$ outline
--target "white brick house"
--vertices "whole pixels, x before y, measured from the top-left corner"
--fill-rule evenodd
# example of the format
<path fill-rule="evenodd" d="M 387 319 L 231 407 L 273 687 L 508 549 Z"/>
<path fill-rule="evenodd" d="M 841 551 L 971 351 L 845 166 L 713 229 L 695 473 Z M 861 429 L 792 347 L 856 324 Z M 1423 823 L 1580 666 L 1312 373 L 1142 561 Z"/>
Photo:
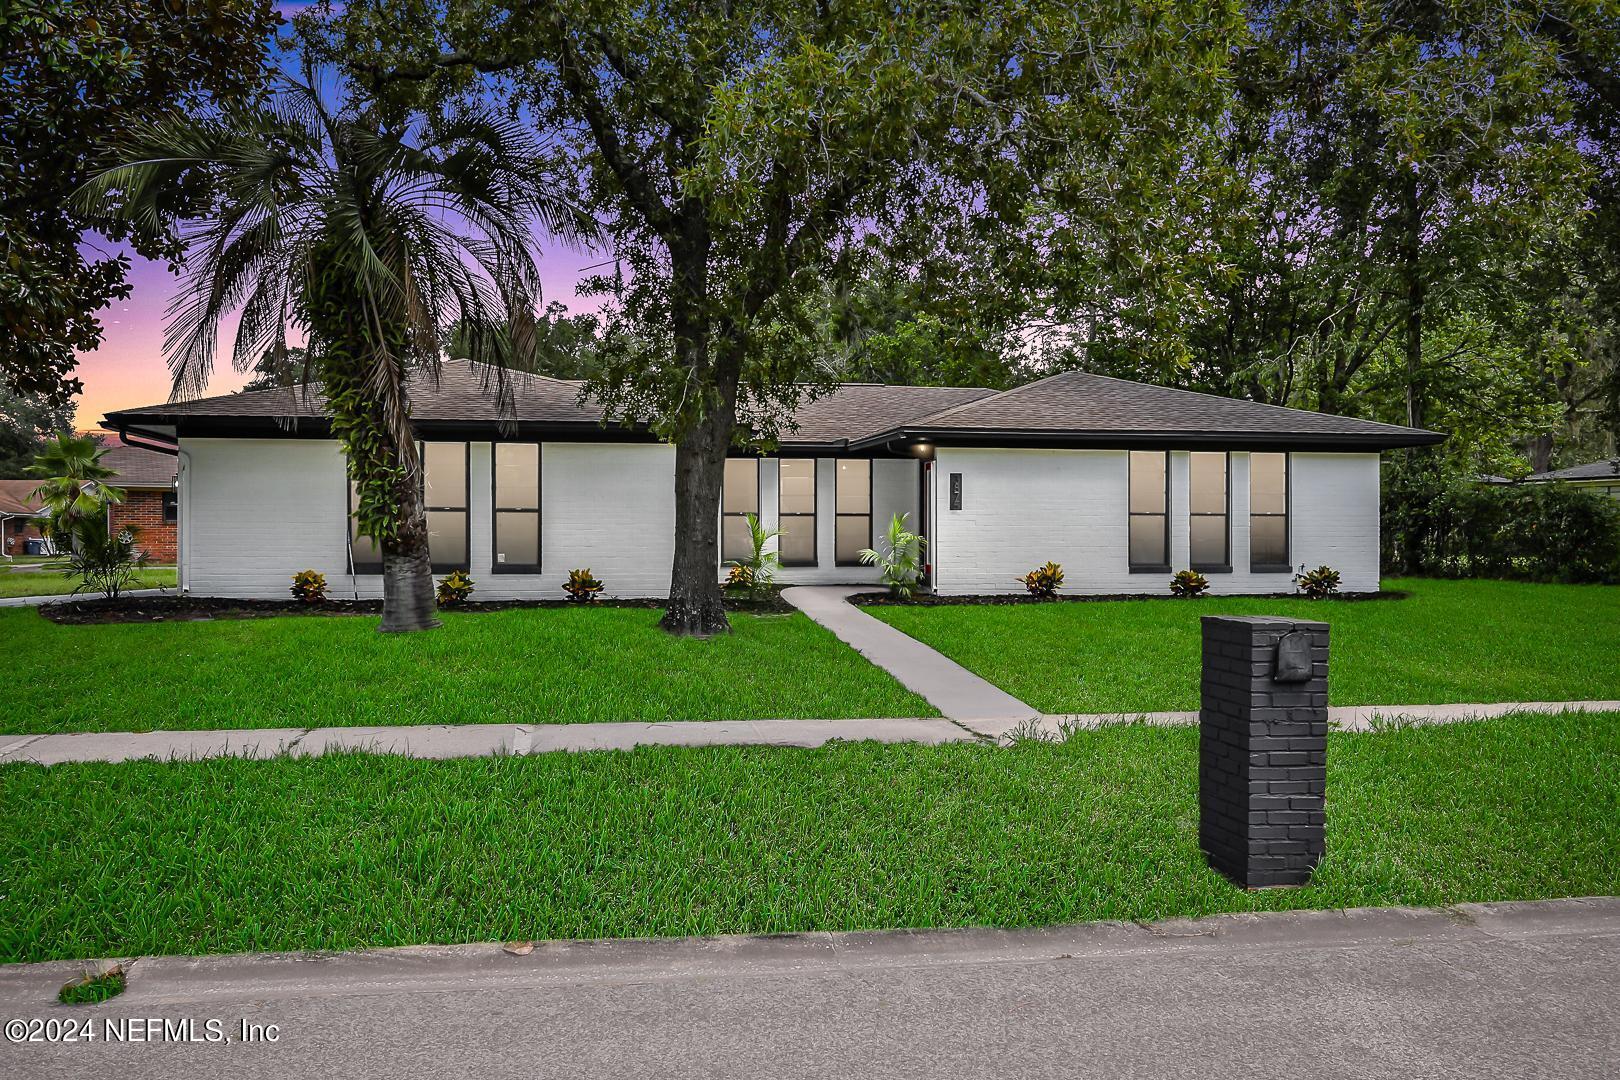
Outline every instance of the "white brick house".
<path fill-rule="evenodd" d="M 1063 564 L 1069 593 L 1162 593 L 1173 570 L 1196 567 L 1220 593 L 1286 592 L 1298 567 L 1328 564 L 1341 571 L 1347 591 L 1378 588 L 1379 451 L 1440 441 L 1440 434 L 1069 372 L 1008 391 L 850 384 L 802 407 L 774 454 L 738 454 L 728 464 L 720 514 L 724 558 L 736 553 L 749 511 L 782 533 L 783 583 L 865 583 L 877 577 L 854 558 L 899 513 L 928 537 L 929 584 L 945 595 L 1018 592 L 1022 574 L 1048 560 Z M 589 566 L 616 597 L 655 597 L 667 593 L 673 555 L 673 450 L 638 427 L 606 423 L 573 383 L 537 378 L 518 385 L 513 418 L 500 425 L 483 377 L 471 364 L 448 364 L 439 384 L 412 387 L 413 413 L 423 445 L 434 568 L 468 570 L 482 598 L 557 597 L 570 569 Z M 334 594 L 381 595 L 376 553 L 352 531 L 343 455 L 329 435 L 316 395 L 286 388 L 114 412 L 104 421 L 130 438 L 172 447 L 179 460 L 181 588 L 204 596 L 281 597 L 298 569 L 323 571 Z"/>

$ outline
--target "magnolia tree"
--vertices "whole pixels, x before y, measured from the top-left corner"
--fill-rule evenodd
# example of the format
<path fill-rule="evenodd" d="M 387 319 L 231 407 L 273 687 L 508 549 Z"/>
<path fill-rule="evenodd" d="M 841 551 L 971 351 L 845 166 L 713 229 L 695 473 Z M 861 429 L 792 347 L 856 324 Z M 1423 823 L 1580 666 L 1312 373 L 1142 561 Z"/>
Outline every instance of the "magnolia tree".
<path fill-rule="evenodd" d="M 551 139 L 569 170 L 570 194 L 604 223 L 616 272 L 589 284 L 606 295 L 613 324 L 586 390 L 620 418 L 644 419 L 675 445 L 676 539 L 666 629 L 707 635 L 727 628 L 718 579 L 717 509 L 727 447 L 739 441 L 769 446 L 794 404 L 831 383 L 815 339 L 818 291 L 871 248 L 904 265 L 952 264 L 992 302 L 1040 281 L 1049 264 L 1071 267 L 1053 289 L 1071 289 L 1091 270 L 1125 271 L 1139 281 L 1172 280 L 1184 255 L 1161 231 L 1171 202 L 1189 196 L 1220 112 L 1228 47 L 1246 31 L 1233 4 L 1171 7 L 1131 0 L 1108 6 L 998 0 L 979 5 L 760 0 L 721 4 L 623 3 L 616 0 L 395 2 L 353 0 L 307 16 L 303 27 L 379 98 L 409 103 L 463 93 L 494 95 Z M 1066 262 L 1084 250 L 1085 268 Z"/>

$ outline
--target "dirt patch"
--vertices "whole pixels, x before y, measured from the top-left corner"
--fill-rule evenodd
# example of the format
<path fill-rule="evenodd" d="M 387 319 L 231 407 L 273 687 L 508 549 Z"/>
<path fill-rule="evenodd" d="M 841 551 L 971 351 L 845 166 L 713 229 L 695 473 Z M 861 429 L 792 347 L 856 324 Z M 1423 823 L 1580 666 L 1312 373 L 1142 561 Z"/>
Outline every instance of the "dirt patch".
<path fill-rule="evenodd" d="M 1223 594 L 1216 596 L 1189 598 L 1155 594 L 1060 595 L 1051 599 L 1041 599 L 1021 594 L 992 594 L 940 596 L 929 594 L 919 595 L 909 600 L 903 600 L 880 593 L 862 593 L 850 597 L 850 602 L 858 606 L 899 606 L 1016 605 L 1132 601 L 1146 600 L 1193 604 L 1205 599 L 1212 600 L 1236 598 L 1255 599 L 1305 599 L 1298 592 L 1254 594 Z M 1328 598 L 1324 603 L 1396 600 L 1407 599 L 1412 594 L 1399 590 L 1377 592 L 1340 593 Z"/>
<path fill-rule="evenodd" d="M 297 616 L 316 617 L 379 616 L 383 607 L 380 600 L 331 599 L 314 606 L 292 599 L 238 599 L 168 595 L 151 597 L 95 598 L 47 604 L 36 609 L 45 619 L 68 625 L 229 620 Z M 661 610 L 666 602 L 660 598 L 600 600 L 586 606 L 563 600 L 525 600 L 471 601 L 445 610 L 455 612 L 477 613 L 518 609 L 547 609 L 585 606 Z M 725 607 L 730 612 L 760 614 L 784 614 L 796 611 L 774 591 L 761 599 L 725 597 Z"/>

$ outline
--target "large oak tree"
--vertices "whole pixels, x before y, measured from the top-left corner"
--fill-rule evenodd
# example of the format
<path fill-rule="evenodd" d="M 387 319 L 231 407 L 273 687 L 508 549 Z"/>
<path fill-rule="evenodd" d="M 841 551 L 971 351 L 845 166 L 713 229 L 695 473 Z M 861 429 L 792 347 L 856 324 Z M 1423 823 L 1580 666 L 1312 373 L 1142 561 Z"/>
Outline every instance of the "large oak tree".
<path fill-rule="evenodd" d="M 717 511 L 725 454 L 736 441 L 769 442 L 794 403 L 831 382 L 811 339 L 826 281 L 846 272 L 863 245 L 916 264 L 960 261 L 963 276 L 992 292 L 1074 288 L 1075 274 L 1048 279 L 1043 269 L 1082 252 L 1088 267 L 1162 282 L 1175 278 L 1181 259 L 1166 235 L 1170 203 L 1189 196 L 1222 100 L 1228 50 L 1246 32 L 1234 5 L 1168 5 L 1141 0 L 1089 5 L 1033 0 L 895 5 L 864 0 L 729 0 L 712 3 L 539 0 L 352 1 L 322 15 L 332 54 L 384 96 L 495 93 L 554 141 L 573 171 L 574 194 L 604 222 L 616 271 L 597 281 L 617 326 L 588 390 L 619 416 L 644 418 L 675 445 L 676 545 L 665 628 L 703 635 L 727 628 L 717 581 Z"/>

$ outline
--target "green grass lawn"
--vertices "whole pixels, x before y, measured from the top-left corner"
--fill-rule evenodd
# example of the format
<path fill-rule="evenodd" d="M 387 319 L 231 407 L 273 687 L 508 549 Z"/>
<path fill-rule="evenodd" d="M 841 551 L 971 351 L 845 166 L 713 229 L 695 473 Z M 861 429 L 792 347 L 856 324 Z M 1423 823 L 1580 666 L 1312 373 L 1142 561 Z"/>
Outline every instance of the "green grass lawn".
<path fill-rule="evenodd" d="M 16 733 L 111 730 L 248 728 L 456 723 L 539 723 L 936 715 L 931 707 L 802 615 L 732 615 L 733 634 L 707 641 L 676 638 L 656 628 L 661 612 L 647 608 L 556 609 L 444 615 L 443 628 L 416 635 L 379 635 L 376 617 L 304 617 L 72 626 L 54 625 L 31 609 L 0 610 L 0 655 L 5 656 L 6 705 L 0 731 Z"/>
<path fill-rule="evenodd" d="M 0 598 L 65 595 L 72 593 L 80 584 L 79 577 L 68 577 L 59 572 L 46 569 L 14 571 L 11 567 L 0 567 Z M 176 584 L 176 572 L 174 568 L 155 567 L 141 571 L 129 587 L 135 589 L 167 587 L 172 589 Z M 98 597 L 99 593 L 91 591 L 80 595 Z"/>
<path fill-rule="evenodd" d="M 1620 588 L 1501 581 L 1386 580 L 1385 588 L 1410 592 L 1406 599 L 1312 602 L 1301 599 L 1207 598 L 1194 601 L 1150 600 L 1007 605 L 873 606 L 867 612 L 933 647 L 1040 710 L 1053 713 L 1095 713 L 1197 709 L 1199 702 L 1200 615 L 1283 615 L 1322 620 L 1331 624 L 1330 702 L 1336 705 L 1409 704 L 1620 699 Z"/>
<path fill-rule="evenodd" d="M 835 745 L 815 751 L 775 748 L 651 748 L 628 752 L 428 761 L 355 754 L 306 760 L 0 766 L 0 802 L 8 811 L 0 839 L 0 961 L 541 938 L 1041 924 L 1105 918 L 1134 919 L 1269 909 L 1501 900 L 1620 893 L 1620 714 L 1522 717 L 1329 738 L 1327 857 L 1306 889 L 1242 892 L 1205 867 L 1196 843 L 1196 730 L 1119 726 L 1016 747 Z"/>

